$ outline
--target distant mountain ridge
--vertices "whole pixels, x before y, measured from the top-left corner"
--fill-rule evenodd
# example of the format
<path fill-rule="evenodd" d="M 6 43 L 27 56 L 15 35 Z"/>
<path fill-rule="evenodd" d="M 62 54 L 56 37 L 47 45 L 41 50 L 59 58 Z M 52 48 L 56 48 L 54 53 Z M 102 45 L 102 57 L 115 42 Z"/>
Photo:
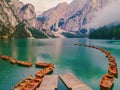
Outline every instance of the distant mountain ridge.
<path fill-rule="evenodd" d="M 92 18 L 94 18 L 94 16 L 95 12 L 96 12 L 102 9 L 108 2 L 108 0 L 74 0 L 68 5 L 64 3 L 62 3 L 53 8 L 46 11 L 42 13 L 39 17 L 40 18 L 45 17 L 45 23 L 47 23 L 46 27 L 45 25 L 44 28 L 45 26 L 48 30 L 52 30 L 56 29 L 56 31 L 58 27 L 66 31 L 70 32 L 73 31 L 71 32 L 76 32 L 80 30 L 81 28 L 85 28 L 83 27 L 90 22 L 91 22 Z M 57 12 L 57 10 L 62 10 L 62 12 Z M 55 11 L 55 14 L 58 16 L 56 16 L 52 13 L 54 13 Z M 62 7 L 57 7 L 60 5 Z M 58 9 L 55 8 L 60 8 Z M 63 7 L 64 5 L 64 9 Z M 60 18 L 59 16 L 60 14 Z"/>
<path fill-rule="evenodd" d="M 59 3 L 57 6 L 50 9 L 44 12 L 40 15 L 37 18 L 36 14 L 35 9 L 33 5 L 28 3 L 24 5 L 23 3 L 18 0 L 0 0 L 0 38 L 4 38 L 2 37 L 9 38 L 29 38 L 27 37 L 33 38 L 52 37 L 52 38 L 57 37 L 66 37 L 66 35 L 71 37 L 71 35 L 74 36 L 81 37 L 81 35 L 80 31 L 82 28 L 86 28 L 86 25 L 91 22 L 91 21 L 94 17 L 94 14 L 98 11 L 102 9 L 109 1 L 107 0 L 74 0 L 69 4 L 65 3 L 67 2 Z M 87 32 L 82 30 L 83 33 Z"/>

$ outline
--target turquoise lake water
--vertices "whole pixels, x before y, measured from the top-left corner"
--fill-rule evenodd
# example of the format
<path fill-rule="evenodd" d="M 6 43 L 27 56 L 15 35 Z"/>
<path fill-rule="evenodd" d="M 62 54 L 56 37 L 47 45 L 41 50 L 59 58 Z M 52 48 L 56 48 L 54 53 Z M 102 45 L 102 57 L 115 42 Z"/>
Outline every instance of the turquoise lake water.
<path fill-rule="evenodd" d="M 57 74 L 59 75 L 71 72 L 75 74 L 81 81 L 88 85 L 94 90 L 100 90 L 99 83 L 100 80 L 102 76 L 108 72 L 107 68 L 108 64 L 108 61 L 104 54 L 97 50 L 91 48 L 76 46 L 75 47 L 74 43 L 80 43 L 90 45 L 92 45 L 103 48 L 111 52 L 112 55 L 116 57 L 116 60 L 118 64 L 118 69 L 120 69 L 120 41 L 110 40 L 99 40 L 79 39 L 19 39 L 16 40 L 0 40 L 0 54 L 11 56 L 18 59 L 19 60 L 29 61 L 33 62 L 40 61 L 50 62 L 55 64 L 55 66 L 53 74 Z M 22 79 L 27 76 L 29 75 L 33 75 L 34 76 L 36 72 L 40 70 L 42 68 L 36 68 L 34 64 L 31 68 L 25 67 L 24 67 L 17 65 L 12 64 L 4 60 L 0 59 L 0 90 L 12 90 L 12 87 Z M 120 74 L 119 72 L 118 78 L 115 78 L 115 82 L 113 87 L 112 90 L 120 90 Z M 59 80 L 58 86 L 58 90 L 67 90 L 67 89 L 61 81 Z"/>

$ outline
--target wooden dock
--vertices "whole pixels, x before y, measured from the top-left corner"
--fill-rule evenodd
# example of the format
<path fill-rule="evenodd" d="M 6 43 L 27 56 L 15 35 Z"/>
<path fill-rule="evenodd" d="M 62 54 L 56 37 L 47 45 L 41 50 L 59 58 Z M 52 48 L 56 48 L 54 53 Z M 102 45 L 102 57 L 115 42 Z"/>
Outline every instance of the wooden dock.
<path fill-rule="evenodd" d="M 43 77 L 43 80 L 39 88 L 36 89 L 38 90 L 57 90 L 58 84 L 58 75 L 47 75 Z"/>
<path fill-rule="evenodd" d="M 67 73 L 69 74 L 60 75 L 60 78 L 67 87 L 69 90 L 92 90 L 90 87 L 83 83 L 78 79 L 77 78 L 76 76 L 71 73 Z"/>

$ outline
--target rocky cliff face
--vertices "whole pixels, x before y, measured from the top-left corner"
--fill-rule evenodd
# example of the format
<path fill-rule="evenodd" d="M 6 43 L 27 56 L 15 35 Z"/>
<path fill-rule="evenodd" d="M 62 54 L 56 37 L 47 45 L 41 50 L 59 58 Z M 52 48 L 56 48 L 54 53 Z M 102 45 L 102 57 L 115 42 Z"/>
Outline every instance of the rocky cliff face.
<path fill-rule="evenodd" d="M 41 14 L 38 18 L 38 21 L 39 19 L 41 23 L 41 18 L 43 21 L 43 18 L 46 23 L 47 24 L 42 27 L 43 28 L 48 28 L 46 29 L 54 30 L 54 29 L 59 27 L 58 24 L 60 20 L 64 19 L 65 14 L 67 9 L 68 4 L 64 2 L 65 3 L 61 3 L 56 6 L 57 7 L 52 8 L 47 11 L 43 12 L 42 15 Z M 43 24 L 42 22 L 41 24 Z M 40 24 L 40 23 L 39 22 L 39 24 Z"/>
<path fill-rule="evenodd" d="M 13 14 L 13 9 L 12 11 L 10 7 L 4 0 L 0 0 L 0 21 L 4 23 L 6 25 L 16 26 L 17 22 L 18 23 L 16 19 L 14 12 Z M 11 23 L 11 21 L 12 21 L 12 22 Z"/>
<path fill-rule="evenodd" d="M 7 0 L 7 1 L 9 5 L 12 9 L 13 11 L 14 9 L 14 13 L 17 17 L 18 21 L 21 19 L 19 19 L 19 15 L 20 9 L 25 5 L 23 3 L 18 0 Z"/>
<path fill-rule="evenodd" d="M 0 33 L 1 35 L 0 36 L 4 36 L 3 37 L 7 38 L 7 36 L 13 33 L 15 29 L 15 27 L 18 23 L 14 13 L 13 12 L 8 4 L 8 2 L 7 4 L 4 0 L 0 0 Z"/>
<path fill-rule="evenodd" d="M 24 5 L 23 3 L 18 0 L 11 0 L 9 3 L 9 4 L 15 12 L 15 13 L 18 17 L 20 21 L 22 21 L 26 22 L 27 26 L 30 27 L 38 28 L 38 26 L 36 16 L 35 9 L 33 5 L 32 4 L 28 4 Z"/>
<path fill-rule="evenodd" d="M 95 11 L 96 12 L 98 11 L 107 4 L 108 0 L 73 0 L 69 5 L 65 4 L 62 3 L 58 5 L 58 6 L 48 10 L 48 11 L 45 12 L 41 15 L 40 16 L 45 18 L 44 20 L 48 23 L 48 27 L 46 28 L 53 29 L 54 29 L 55 26 L 56 28 L 59 27 L 62 29 L 66 30 L 67 31 L 75 31 L 75 32 L 82 28 L 94 18 Z"/>
<path fill-rule="evenodd" d="M 25 5 L 20 9 L 19 13 L 19 17 L 21 21 L 25 21 L 29 27 L 31 27 L 38 28 L 37 23 L 36 15 L 34 6 L 31 4 L 27 4 Z"/>
<path fill-rule="evenodd" d="M 38 31 L 37 22 L 36 16 L 33 5 L 29 4 L 24 5 L 23 3 L 18 0 L 0 0 L 0 38 L 6 38 L 4 39 L 11 38 L 26 38 L 30 37 L 41 38 L 47 37 L 47 35 L 43 32 L 39 30 Z"/>
<path fill-rule="evenodd" d="M 74 0 L 68 7 L 66 14 L 66 22 L 63 27 L 63 29 L 70 31 L 76 31 L 82 28 L 83 26 L 84 28 L 84 25 L 90 22 L 94 16 L 95 12 L 96 12 L 101 9 L 102 9 L 107 2 L 107 0 Z"/>

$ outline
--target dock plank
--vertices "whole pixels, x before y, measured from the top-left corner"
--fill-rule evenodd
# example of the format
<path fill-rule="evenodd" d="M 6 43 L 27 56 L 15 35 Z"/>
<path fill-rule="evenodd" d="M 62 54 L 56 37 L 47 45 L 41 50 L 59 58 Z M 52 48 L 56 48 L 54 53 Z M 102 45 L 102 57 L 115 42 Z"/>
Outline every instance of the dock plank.
<path fill-rule="evenodd" d="M 58 84 L 58 75 L 47 75 L 45 76 L 44 76 L 43 80 L 39 88 L 36 89 L 38 90 L 57 90 Z"/>
<path fill-rule="evenodd" d="M 68 89 L 73 90 L 92 90 L 90 87 L 80 81 L 75 75 L 71 73 L 66 73 L 68 74 L 60 75 L 60 78 L 67 87 Z"/>

